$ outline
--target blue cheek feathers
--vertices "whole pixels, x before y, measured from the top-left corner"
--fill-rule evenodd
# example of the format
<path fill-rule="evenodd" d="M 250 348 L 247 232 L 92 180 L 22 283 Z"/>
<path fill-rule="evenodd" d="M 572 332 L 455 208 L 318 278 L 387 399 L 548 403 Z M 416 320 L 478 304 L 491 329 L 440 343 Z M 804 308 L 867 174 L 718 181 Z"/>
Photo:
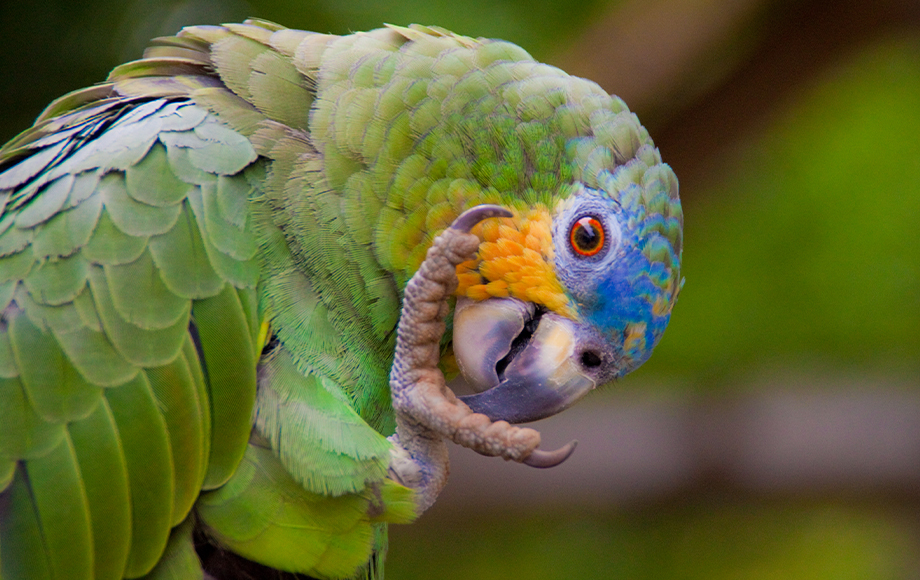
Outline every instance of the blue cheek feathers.
<path fill-rule="evenodd" d="M 560 206 L 554 220 L 554 241 L 557 247 L 556 262 L 558 276 L 576 303 L 578 318 L 601 334 L 616 363 L 615 374 L 621 376 L 635 369 L 648 359 L 667 326 L 680 284 L 680 252 L 682 221 L 675 180 L 667 167 L 646 169 L 641 184 L 635 180 L 634 169 L 643 164 L 635 160 L 610 172 L 605 171 L 597 178 L 601 183 L 600 189 L 582 186 Z M 581 213 L 601 216 L 610 231 L 612 244 L 610 253 L 595 259 L 585 259 L 566 251 L 570 225 Z"/>
<path fill-rule="evenodd" d="M 619 375 L 626 374 L 646 361 L 660 338 L 670 318 L 669 311 L 657 317 L 654 312 L 655 300 L 667 300 L 657 281 L 669 278 L 667 270 L 661 262 L 651 263 L 638 247 L 628 244 L 629 251 L 617 258 L 613 265 L 601 275 L 593 295 L 598 298 L 593 304 L 583 304 L 582 314 L 584 318 L 612 340 L 623 352 L 623 363 Z"/>

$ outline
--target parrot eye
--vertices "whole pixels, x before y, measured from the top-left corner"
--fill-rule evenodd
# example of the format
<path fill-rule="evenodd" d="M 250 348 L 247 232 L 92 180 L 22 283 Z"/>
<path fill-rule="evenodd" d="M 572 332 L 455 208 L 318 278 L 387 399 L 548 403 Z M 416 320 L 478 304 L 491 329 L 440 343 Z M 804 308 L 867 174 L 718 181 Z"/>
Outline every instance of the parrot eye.
<path fill-rule="evenodd" d="M 591 257 L 596 255 L 604 249 L 606 236 L 604 228 L 601 222 L 595 217 L 591 215 L 586 215 L 579 218 L 572 224 L 569 236 L 570 245 L 577 255 L 585 257 Z"/>

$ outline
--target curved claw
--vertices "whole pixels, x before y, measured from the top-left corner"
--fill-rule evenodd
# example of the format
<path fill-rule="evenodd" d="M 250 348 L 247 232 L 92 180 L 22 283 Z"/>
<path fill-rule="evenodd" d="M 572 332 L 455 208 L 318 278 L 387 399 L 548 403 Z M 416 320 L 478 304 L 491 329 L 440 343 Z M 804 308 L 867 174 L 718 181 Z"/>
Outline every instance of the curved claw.
<path fill-rule="evenodd" d="M 486 219 L 496 217 L 512 217 L 513 214 L 508 210 L 500 206 L 496 205 L 482 204 L 469 209 L 456 218 L 450 227 L 452 229 L 467 233 L 477 224 Z"/>
<path fill-rule="evenodd" d="M 422 263 L 405 288 L 389 382 L 393 409 L 396 415 L 396 433 L 389 438 L 397 447 L 391 457 L 390 472 L 392 478 L 417 490 L 416 503 L 419 514 L 431 505 L 446 482 L 448 471 L 447 439 L 483 454 L 518 461 L 532 454 L 540 443 L 540 434 L 535 430 L 511 425 L 505 421 L 493 422 L 485 415 L 475 413 L 446 386 L 443 373 L 437 366 L 440 356 L 440 343 L 446 326 L 445 319 L 449 313 L 448 299 L 457 287 L 456 266 L 474 256 L 481 240 L 468 231 L 477 223 L 487 218 L 513 215 L 509 211 L 497 206 L 484 205 L 467 210 L 449 227 L 434 239 Z M 552 465 L 561 462 L 568 453 L 561 457 L 551 454 L 548 459 L 540 452 L 532 459 L 535 465 Z"/>
<path fill-rule="evenodd" d="M 577 445 L 577 440 L 574 440 L 566 445 L 554 451 L 549 452 L 536 449 L 526 458 L 522 462 L 522 463 L 535 468 L 549 468 L 557 466 L 567 460 L 573 453 Z"/>

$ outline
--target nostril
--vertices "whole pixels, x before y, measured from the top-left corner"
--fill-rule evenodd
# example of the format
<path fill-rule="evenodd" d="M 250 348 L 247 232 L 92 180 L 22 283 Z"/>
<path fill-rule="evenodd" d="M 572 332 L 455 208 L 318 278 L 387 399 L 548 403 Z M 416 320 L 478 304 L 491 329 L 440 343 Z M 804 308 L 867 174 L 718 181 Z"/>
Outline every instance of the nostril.
<path fill-rule="evenodd" d="M 596 353 L 592 351 L 584 351 L 581 356 L 581 364 L 586 368 L 591 369 L 599 367 L 602 363 L 600 356 Z"/>

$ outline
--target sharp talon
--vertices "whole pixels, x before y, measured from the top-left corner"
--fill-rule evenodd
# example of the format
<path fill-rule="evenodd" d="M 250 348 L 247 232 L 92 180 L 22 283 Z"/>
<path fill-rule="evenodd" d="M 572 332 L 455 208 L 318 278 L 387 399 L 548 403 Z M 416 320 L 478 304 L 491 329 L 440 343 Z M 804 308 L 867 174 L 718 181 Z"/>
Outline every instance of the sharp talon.
<path fill-rule="evenodd" d="M 554 467 L 562 463 L 570 457 L 574 451 L 578 442 L 574 440 L 563 447 L 549 452 L 536 449 L 529 456 L 521 462 L 527 465 L 536 468 L 549 468 Z"/>
<path fill-rule="evenodd" d="M 512 217 L 513 214 L 508 210 L 500 206 L 494 205 L 482 204 L 469 209 L 456 218 L 451 226 L 452 229 L 467 233 L 477 224 L 486 219 L 496 217 Z"/>

